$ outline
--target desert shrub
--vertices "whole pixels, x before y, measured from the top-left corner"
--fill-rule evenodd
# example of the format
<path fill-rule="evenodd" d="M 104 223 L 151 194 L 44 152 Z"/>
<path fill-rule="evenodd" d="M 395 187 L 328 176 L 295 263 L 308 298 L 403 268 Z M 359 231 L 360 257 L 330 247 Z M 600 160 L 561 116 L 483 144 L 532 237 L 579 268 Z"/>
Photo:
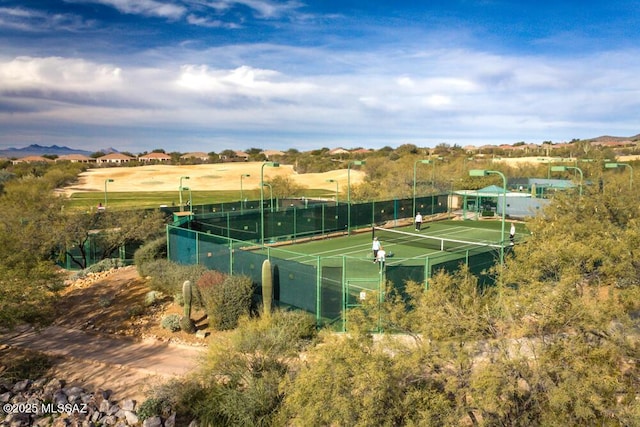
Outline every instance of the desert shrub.
<path fill-rule="evenodd" d="M 85 278 L 90 273 L 97 273 L 117 268 L 124 267 L 124 263 L 118 258 L 107 258 L 109 259 L 104 259 L 84 269 L 77 271 L 72 275 L 71 279 L 76 280 Z"/>
<path fill-rule="evenodd" d="M 0 351 L 0 358 L 5 366 L 5 369 L 0 371 L 0 380 L 5 380 L 10 383 L 26 379 L 42 378 L 53 365 L 52 358 L 44 354 L 38 353 L 33 353 L 21 355 L 14 357 L 7 355 L 2 355 Z"/>
<path fill-rule="evenodd" d="M 148 307 L 152 306 L 156 304 L 160 301 L 162 297 L 162 293 L 161 293 L 157 291 L 150 291 L 145 294 L 144 303 L 145 306 Z"/>
<path fill-rule="evenodd" d="M 166 237 L 164 236 L 150 241 L 139 247 L 134 254 L 134 264 L 135 264 L 139 274 L 144 277 L 150 275 L 145 269 L 145 265 L 150 262 L 160 259 L 166 259 L 167 255 L 167 244 Z"/>
<path fill-rule="evenodd" d="M 136 304 L 126 308 L 126 314 L 131 318 L 140 316 L 144 314 L 145 310 L 143 306 L 139 304 Z"/>
<path fill-rule="evenodd" d="M 238 351 L 245 353 L 250 352 L 258 352 L 262 354 L 271 353 L 282 355 L 296 354 L 314 342 L 317 336 L 316 319 L 309 313 L 297 310 L 288 311 L 280 310 L 275 310 L 271 316 L 258 319 L 241 318 L 238 328 L 242 333 L 234 335 L 233 342 Z"/>
<path fill-rule="evenodd" d="M 299 352 L 307 348 L 316 334 L 313 317 L 303 312 L 288 312 L 276 310 L 268 317 L 252 318 L 242 317 L 234 331 L 210 345 L 207 357 L 204 361 L 200 378 L 213 379 L 205 381 L 207 399 L 203 399 L 194 414 L 202 425 L 239 425 L 254 426 L 285 425 L 276 422 L 276 418 L 285 396 L 283 386 L 285 379 L 294 377 L 298 368 Z"/>
<path fill-rule="evenodd" d="M 109 259 L 104 259 L 97 263 L 92 265 L 85 269 L 85 273 L 96 273 L 106 271 L 113 269 L 118 268 L 125 266 L 121 260 L 117 258 L 107 258 Z"/>
<path fill-rule="evenodd" d="M 232 329 L 236 327 L 241 316 L 248 315 L 250 311 L 253 291 L 253 283 L 250 277 L 246 276 L 227 276 L 220 286 L 212 286 L 201 290 L 204 307 L 209 318 L 210 326 L 218 330 L 225 330 Z"/>
<path fill-rule="evenodd" d="M 156 416 L 165 417 L 169 416 L 171 411 L 171 404 L 165 399 L 152 397 L 145 400 L 140 406 L 137 410 L 136 413 L 140 421 L 144 421 L 149 418 Z"/>
<path fill-rule="evenodd" d="M 146 264 L 145 270 L 148 270 L 146 275 L 151 277 L 149 285 L 152 290 L 156 290 L 162 292 L 167 295 L 174 295 L 181 293 L 182 285 L 185 280 L 189 280 L 196 284 L 202 274 L 206 271 L 205 267 L 198 265 L 185 265 L 179 264 L 166 260 L 155 260 Z"/>
<path fill-rule="evenodd" d="M 162 318 L 161 323 L 162 328 L 166 329 L 172 332 L 176 332 L 180 330 L 181 329 L 180 324 L 180 316 L 176 314 L 171 314 Z"/>
<path fill-rule="evenodd" d="M 205 298 L 209 299 L 211 293 L 216 291 L 214 289 L 222 286 L 228 275 L 215 270 L 207 270 L 199 279 L 194 288 L 194 295 L 193 295 L 195 303 L 204 308 L 205 306 Z"/>
<path fill-rule="evenodd" d="M 112 305 L 115 299 L 115 296 L 111 295 L 103 295 L 98 298 L 98 305 L 102 308 L 106 308 Z"/>
<path fill-rule="evenodd" d="M 188 426 L 194 418 L 198 417 L 198 413 L 207 409 L 204 403 L 216 398 L 209 394 L 203 383 L 194 377 L 185 377 L 170 380 L 164 383 L 154 386 L 149 392 L 149 396 L 148 400 L 153 400 L 148 405 L 150 416 L 156 415 L 166 415 L 172 412 L 176 413 L 176 425 Z M 216 422 L 209 425 L 230 425 L 225 420 L 219 418 Z M 160 414 L 156 412 L 160 410 Z"/>

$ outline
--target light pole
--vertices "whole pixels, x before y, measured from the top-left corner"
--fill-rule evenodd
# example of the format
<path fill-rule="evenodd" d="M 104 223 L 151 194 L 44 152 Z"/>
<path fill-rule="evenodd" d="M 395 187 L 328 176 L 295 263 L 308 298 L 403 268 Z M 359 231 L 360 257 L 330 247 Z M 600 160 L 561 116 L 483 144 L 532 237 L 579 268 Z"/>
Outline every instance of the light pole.
<path fill-rule="evenodd" d="M 104 183 L 104 197 L 105 201 L 104 206 L 106 209 L 108 200 L 107 191 L 107 184 L 115 181 L 112 179 L 106 179 Z"/>
<path fill-rule="evenodd" d="M 184 188 L 182 187 L 182 183 L 183 179 L 190 179 L 190 177 L 188 176 L 182 176 L 180 177 L 179 192 L 179 201 L 180 211 L 183 211 L 182 190 Z"/>
<path fill-rule="evenodd" d="M 442 157 L 436 157 L 435 160 L 431 160 L 430 162 L 432 165 L 432 182 L 431 184 L 435 192 L 435 174 L 436 164 L 436 160 L 440 160 L 441 161 L 445 159 Z"/>
<path fill-rule="evenodd" d="M 474 177 L 479 177 L 486 176 L 490 174 L 495 174 L 500 175 L 503 181 L 503 193 L 502 216 L 501 233 L 500 256 L 500 261 L 501 265 L 504 265 L 504 251 L 505 229 L 506 198 L 507 187 L 507 183 L 505 175 L 501 172 L 492 170 L 474 169 L 469 171 L 469 176 Z"/>
<path fill-rule="evenodd" d="M 348 209 L 347 227 L 347 233 L 350 234 L 351 224 L 351 210 L 350 187 L 350 171 L 351 165 L 362 165 L 366 164 L 366 161 L 359 160 L 355 160 L 348 163 L 348 174 L 347 191 L 348 204 L 347 211 Z"/>
<path fill-rule="evenodd" d="M 552 166 L 551 169 L 552 172 L 563 172 L 569 170 L 574 170 L 578 171 L 580 175 L 579 188 L 579 195 L 582 196 L 583 174 L 582 170 L 580 168 L 572 166 Z"/>
<path fill-rule="evenodd" d="M 242 214 L 244 204 L 243 187 L 243 178 L 248 177 L 250 177 L 250 174 L 242 174 L 240 177 L 240 191 L 241 200 L 240 210 Z"/>
<path fill-rule="evenodd" d="M 413 218 L 415 218 L 416 214 L 416 177 L 417 165 L 418 163 L 425 164 L 429 164 L 433 162 L 430 160 L 425 159 L 423 160 L 417 160 L 414 162 L 413 173 Z"/>
<path fill-rule="evenodd" d="M 189 192 L 189 210 L 192 214 L 193 211 L 193 207 L 192 194 L 190 187 L 182 187 L 182 190 L 188 190 Z"/>
<path fill-rule="evenodd" d="M 633 170 L 632 166 L 626 163 L 606 163 L 604 168 L 609 168 L 609 169 L 613 168 L 628 167 L 630 171 L 630 189 L 632 189 L 633 183 Z"/>
<path fill-rule="evenodd" d="M 273 191 L 272 186 L 270 183 L 264 182 L 263 184 L 264 186 L 268 186 L 270 190 L 270 212 L 273 212 Z"/>
<path fill-rule="evenodd" d="M 336 187 L 335 203 L 337 207 L 338 205 L 338 180 L 334 179 L 327 179 L 326 182 L 333 183 L 335 183 Z"/>
<path fill-rule="evenodd" d="M 261 166 L 260 185 L 260 189 L 261 201 L 260 205 L 261 223 L 261 238 L 260 242 L 263 247 L 264 245 L 264 166 L 276 167 L 280 167 L 278 162 L 263 162 Z"/>

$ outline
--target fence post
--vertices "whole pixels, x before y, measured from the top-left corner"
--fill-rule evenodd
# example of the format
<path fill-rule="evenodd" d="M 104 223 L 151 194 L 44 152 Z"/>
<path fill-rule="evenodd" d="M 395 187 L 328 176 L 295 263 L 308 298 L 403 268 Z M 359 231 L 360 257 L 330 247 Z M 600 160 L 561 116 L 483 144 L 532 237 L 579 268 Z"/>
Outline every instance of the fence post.
<path fill-rule="evenodd" d="M 321 326 L 321 300 L 322 284 L 321 257 L 317 255 L 316 260 L 317 269 L 316 284 L 316 326 L 319 327 Z"/>

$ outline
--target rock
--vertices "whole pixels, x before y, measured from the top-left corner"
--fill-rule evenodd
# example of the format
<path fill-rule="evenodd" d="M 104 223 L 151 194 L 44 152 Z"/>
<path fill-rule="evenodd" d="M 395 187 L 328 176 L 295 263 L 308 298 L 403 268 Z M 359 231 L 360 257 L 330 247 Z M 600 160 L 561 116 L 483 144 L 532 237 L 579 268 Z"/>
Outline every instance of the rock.
<path fill-rule="evenodd" d="M 133 411 L 135 410 L 136 402 L 135 400 L 131 399 L 125 399 L 121 404 L 122 409 L 128 411 Z"/>
<path fill-rule="evenodd" d="M 162 421 L 160 417 L 156 416 L 147 419 L 143 421 L 142 426 L 143 427 L 162 427 Z M 169 425 L 165 423 L 165 427 Z"/>
<path fill-rule="evenodd" d="M 176 415 L 177 414 L 173 413 L 165 420 L 164 427 L 175 427 L 175 421 Z"/>
<path fill-rule="evenodd" d="M 197 330 L 197 331 L 195 334 L 196 337 L 202 339 L 204 339 L 209 336 L 210 333 L 208 331 L 202 330 Z"/>
<path fill-rule="evenodd" d="M 32 382 L 29 380 L 24 380 L 17 382 L 12 389 L 13 393 L 19 393 L 24 391 L 28 389 L 30 386 Z"/>
<path fill-rule="evenodd" d="M 41 378 L 34 380 L 23 380 L 13 383 L 5 380 L 0 396 L 0 403 L 24 404 L 36 408 L 47 408 L 42 412 L 31 414 L 6 414 L 4 419 L 0 418 L 0 427 L 22 427 L 26 426 L 45 427 L 104 427 L 108 426 L 119 427 L 175 427 L 175 412 L 166 421 L 159 417 L 154 417 L 141 422 L 135 411 L 138 402 L 132 399 L 125 399 L 119 402 L 109 399 L 111 395 L 110 391 L 87 392 L 84 388 L 76 386 L 64 388 L 64 382 L 57 379 L 50 380 Z M 69 414 L 58 408 L 58 404 L 74 408 Z M 191 423 L 190 427 L 196 427 L 197 423 Z"/>
<path fill-rule="evenodd" d="M 139 419 L 137 415 L 134 412 L 130 411 L 124 411 L 125 418 L 128 424 L 130 425 L 134 425 L 139 423 Z"/>
<path fill-rule="evenodd" d="M 83 388 L 76 386 L 72 387 L 63 389 L 64 393 L 68 396 L 72 396 L 73 395 L 77 396 L 81 395 L 85 391 Z"/>
<path fill-rule="evenodd" d="M 68 399 L 66 394 L 61 390 L 58 390 L 54 392 L 53 397 L 53 403 L 57 405 L 61 404 L 65 404 L 68 403 Z"/>
<path fill-rule="evenodd" d="M 99 411 L 106 414 L 109 410 L 110 406 L 111 406 L 109 401 L 106 399 L 101 401 L 99 407 Z"/>

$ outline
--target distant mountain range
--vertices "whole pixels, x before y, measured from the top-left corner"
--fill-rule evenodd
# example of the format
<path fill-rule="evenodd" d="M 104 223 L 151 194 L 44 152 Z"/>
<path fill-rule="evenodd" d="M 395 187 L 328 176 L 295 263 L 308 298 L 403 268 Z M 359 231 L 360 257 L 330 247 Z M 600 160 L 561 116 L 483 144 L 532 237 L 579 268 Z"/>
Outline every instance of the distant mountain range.
<path fill-rule="evenodd" d="M 55 145 L 49 146 L 42 146 L 37 144 L 33 144 L 26 147 L 20 148 L 14 148 L 0 149 L 0 157 L 13 158 L 13 157 L 18 158 L 29 156 L 56 155 L 59 156 L 73 154 L 80 154 L 88 156 L 94 153 L 93 151 L 89 151 L 77 149 L 73 149 L 65 146 L 59 146 Z M 118 150 L 111 148 L 98 150 L 106 154 L 116 152 L 118 152 Z"/>

